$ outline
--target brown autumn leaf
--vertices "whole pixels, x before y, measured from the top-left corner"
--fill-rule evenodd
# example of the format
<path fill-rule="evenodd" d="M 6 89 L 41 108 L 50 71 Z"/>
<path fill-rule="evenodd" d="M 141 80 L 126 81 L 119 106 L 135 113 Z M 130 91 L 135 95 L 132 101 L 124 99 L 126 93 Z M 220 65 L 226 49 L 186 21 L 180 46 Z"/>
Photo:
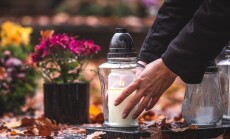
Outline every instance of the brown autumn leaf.
<path fill-rule="evenodd" d="M 16 131 L 17 130 L 12 130 L 10 133 L 11 136 L 16 136 L 17 135 L 22 136 L 26 136 L 18 130 Z"/>
<path fill-rule="evenodd" d="M 156 123 L 156 127 L 160 128 L 161 129 L 169 128 L 167 127 L 166 118 L 161 119 L 163 120 L 157 120 Z"/>
<path fill-rule="evenodd" d="M 101 125 L 104 121 L 104 118 L 103 113 L 99 113 L 99 114 L 92 118 L 90 120 L 91 123 L 101 123 Z"/>
<path fill-rule="evenodd" d="M 152 111 L 146 111 L 148 112 L 143 112 L 145 113 L 141 114 L 141 116 L 139 116 L 138 121 L 139 123 L 143 123 L 145 121 L 149 121 L 157 119 L 156 118 L 156 114 Z"/>
<path fill-rule="evenodd" d="M 161 129 L 160 129 L 156 127 L 151 127 L 146 130 L 146 131 L 150 133 L 150 137 L 162 136 L 161 135 Z"/>
<path fill-rule="evenodd" d="M 195 130 L 199 128 L 198 127 L 197 125 L 189 125 L 189 129 Z"/>
<path fill-rule="evenodd" d="M 23 117 L 21 121 L 21 127 L 32 126 L 33 126 L 33 125 L 35 121 L 35 119 L 26 117 Z"/>
<path fill-rule="evenodd" d="M 174 117 L 174 120 L 176 121 L 180 121 L 184 118 L 183 117 L 181 112 L 178 116 Z"/>
<path fill-rule="evenodd" d="M 47 118 L 41 118 L 37 120 L 36 119 L 35 125 L 39 131 L 38 134 L 41 136 L 50 136 L 52 132 L 59 131 L 60 129 L 60 127 L 56 124 L 57 123 Z"/>
<path fill-rule="evenodd" d="M 33 132 L 32 128 L 31 130 L 27 130 L 23 132 L 26 136 L 33 136 L 37 135 Z"/>
<path fill-rule="evenodd" d="M 188 127 L 178 128 L 171 128 L 170 130 L 174 132 L 181 132 L 191 129 L 191 130 L 195 130 L 199 128 L 198 127 L 197 125 L 189 125 Z"/>
<path fill-rule="evenodd" d="M 11 129 L 10 129 L 3 125 L 1 125 L 0 128 L 0 133 L 3 132 L 11 132 Z"/>
<path fill-rule="evenodd" d="M 188 127 L 184 127 L 182 128 L 174 128 L 170 129 L 171 131 L 176 132 L 182 132 L 190 128 Z"/>
<path fill-rule="evenodd" d="M 32 126 L 34 127 L 28 127 L 23 133 L 28 136 L 33 136 L 40 135 L 38 133 L 39 131 L 36 127 Z"/>
<path fill-rule="evenodd" d="M 12 132 L 11 130 L 11 135 L 13 136 L 17 135 L 17 133 L 14 129 Z"/>
<path fill-rule="evenodd" d="M 39 130 L 39 136 L 50 136 L 51 134 L 51 129 L 46 125 L 44 125 L 40 127 Z"/>
<path fill-rule="evenodd" d="M 44 124 L 46 124 L 51 130 L 52 131 L 56 131 L 60 130 L 60 128 L 56 123 L 55 121 L 51 121 L 50 119 L 46 118 L 44 120 Z"/>

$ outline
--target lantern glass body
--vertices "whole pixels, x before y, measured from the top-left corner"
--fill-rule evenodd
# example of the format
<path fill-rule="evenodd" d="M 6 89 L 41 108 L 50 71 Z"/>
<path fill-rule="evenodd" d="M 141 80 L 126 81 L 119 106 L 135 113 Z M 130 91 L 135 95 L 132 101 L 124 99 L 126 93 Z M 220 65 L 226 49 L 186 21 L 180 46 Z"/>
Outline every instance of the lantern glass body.
<path fill-rule="evenodd" d="M 217 124 L 221 119 L 223 115 L 223 106 L 220 93 L 219 81 L 217 72 L 215 73 L 205 73 L 202 82 L 199 84 L 187 84 L 185 96 L 184 101 L 182 107 L 182 114 L 187 124 L 191 124 L 201 126 L 213 126 Z"/>
<path fill-rule="evenodd" d="M 220 78 L 221 90 L 222 99 L 224 107 L 224 112 L 223 119 L 228 120 L 230 120 L 230 81 L 229 83 L 230 75 L 230 57 L 229 57 L 230 55 L 229 54 L 226 58 L 226 59 L 223 60 L 218 63 L 218 67 L 220 70 L 219 74 Z"/>
<path fill-rule="evenodd" d="M 126 106 L 132 97 L 135 93 L 136 92 L 134 92 L 123 101 L 120 105 L 116 106 L 114 106 L 114 102 L 116 99 L 121 93 L 135 78 L 135 72 L 136 62 L 106 62 L 108 63 L 104 63 L 99 66 L 99 75 L 101 86 L 102 99 L 103 107 L 104 121 L 104 125 L 112 127 L 134 127 L 138 126 L 138 124 L 137 119 L 132 119 L 132 114 L 137 110 L 137 106 L 133 109 L 126 119 L 122 119 L 122 114 Z"/>

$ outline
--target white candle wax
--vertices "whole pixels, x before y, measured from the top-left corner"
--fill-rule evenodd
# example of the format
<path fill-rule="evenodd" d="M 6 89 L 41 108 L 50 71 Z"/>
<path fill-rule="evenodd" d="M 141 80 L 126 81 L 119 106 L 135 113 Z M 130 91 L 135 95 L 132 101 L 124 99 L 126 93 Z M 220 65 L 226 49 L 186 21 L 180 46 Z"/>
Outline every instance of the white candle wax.
<path fill-rule="evenodd" d="M 108 122 L 109 120 L 109 125 L 113 127 L 128 127 L 137 126 L 137 119 L 133 119 L 132 117 L 133 113 L 137 110 L 137 106 L 136 105 L 125 119 L 122 118 L 122 114 L 125 108 L 130 101 L 132 97 L 135 93 L 134 91 L 130 96 L 129 96 L 120 104 L 118 106 L 114 106 L 114 103 L 117 97 L 120 95 L 124 88 L 110 88 L 112 89 L 108 89 L 108 103 L 109 115 Z"/>

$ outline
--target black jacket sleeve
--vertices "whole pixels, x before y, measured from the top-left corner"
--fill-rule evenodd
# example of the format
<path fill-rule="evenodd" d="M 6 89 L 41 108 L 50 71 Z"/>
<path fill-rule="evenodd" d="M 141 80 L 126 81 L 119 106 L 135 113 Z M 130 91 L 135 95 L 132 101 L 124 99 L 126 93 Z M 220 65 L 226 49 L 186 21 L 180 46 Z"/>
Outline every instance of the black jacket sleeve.
<path fill-rule="evenodd" d="M 203 77 L 203 75 L 208 64 L 215 59 L 215 58 L 220 52 L 224 46 L 230 39 L 230 0 L 205 0 L 204 2 L 195 13 L 193 17 L 186 25 L 181 31 L 178 35 L 169 45 L 167 50 L 162 56 L 163 61 L 166 65 L 170 69 L 179 76 L 187 83 L 200 83 Z"/>
<path fill-rule="evenodd" d="M 167 48 L 169 43 L 177 36 L 179 32 L 189 21 L 192 17 L 195 11 L 196 11 L 203 1 L 204 0 L 165 0 L 164 4 L 162 6 L 159 11 L 154 23 L 150 29 L 148 34 L 142 46 L 139 56 L 139 60 L 149 63 L 161 57 L 161 56 L 165 51 Z"/>

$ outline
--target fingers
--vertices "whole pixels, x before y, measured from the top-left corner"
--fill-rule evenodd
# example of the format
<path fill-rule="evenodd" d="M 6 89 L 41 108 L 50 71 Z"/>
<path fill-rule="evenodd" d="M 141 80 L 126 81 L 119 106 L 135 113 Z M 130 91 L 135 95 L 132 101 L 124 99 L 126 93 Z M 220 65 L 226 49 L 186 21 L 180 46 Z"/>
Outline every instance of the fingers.
<path fill-rule="evenodd" d="M 149 103 L 148 104 L 146 108 L 144 109 L 147 111 L 153 108 L 156 103 L 157 103 L 158 99 L 157 97 L 153 97 Z"/>
<path fill-rule="evenodd" d="M 138 117 L 143 111 L 149 103 L 149 102 L 151 99 L 151 98 L 147 96 L 145 97 L 144 97 L 142 101 L 139 105 L 137 110 L 136 111 L 133 115 L 132 118 L 134 119 Z"/>
<path fill-rule="evenodd" d="M 142 95 L 140 93 L 138 94 L 139 93 L 135 94 L 127 105 L 124 111 L 123 110 L 122 118 L 124 118 L 124 119 L 128 116 L 131 111 L 138 103 L 138 101 L 139 103 L 142 97 Z"/>
<path fill-rule="evenodd" d="M 130 84 L 130 85 L 125 88 L 127 89 L 124 89 L 120 96 L 115 100 L 114 104 L 115 106 L 119 105 L 122 101 L 136 90 L 137 90 L 139 83 L 139 82 L 140 81 L 136 80 L 134 81 Z"/>

